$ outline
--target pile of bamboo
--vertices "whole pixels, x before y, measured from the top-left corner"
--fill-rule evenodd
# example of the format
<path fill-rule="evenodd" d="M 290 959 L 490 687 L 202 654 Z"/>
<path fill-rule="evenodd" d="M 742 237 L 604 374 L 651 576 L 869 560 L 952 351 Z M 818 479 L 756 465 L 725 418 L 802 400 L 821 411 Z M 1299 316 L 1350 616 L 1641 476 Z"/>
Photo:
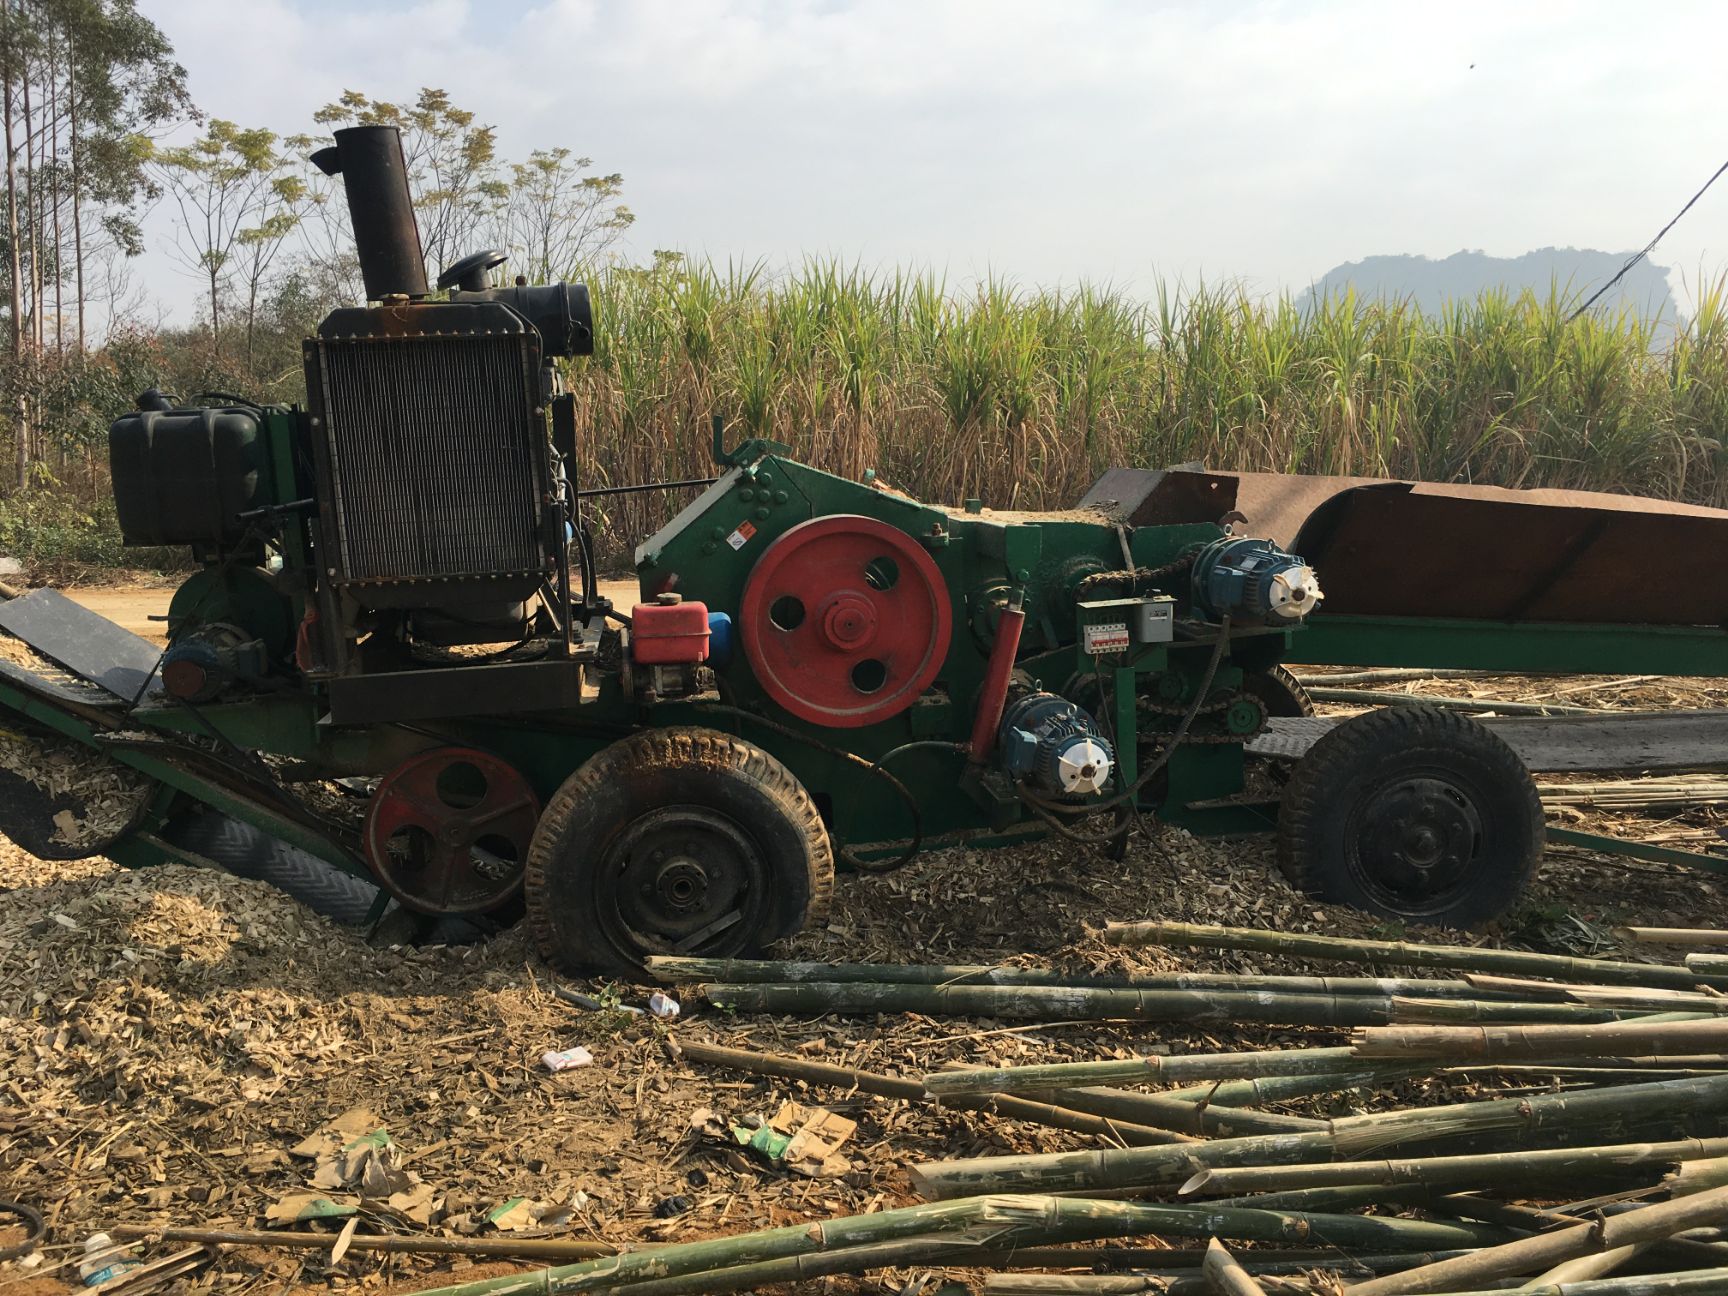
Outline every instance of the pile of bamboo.
<path fill-rule="evenodd" d="M 1171 1292 L 1230 1296 L 1349 1291 L 1355 1296 L 1519 1290 L 1580 1296 L 1660 1296 L 1728 1291 L 1728 956 L 1693 955 L 1682 965 L 1555 956 L 1484 948 L 1367 941 L 1168 923 L 1113 924 L 1108 940 L 1259 952 L 1367 964 L 1370 975 L 1072 977 L 1033 969 L 653 959 L 652 971 L 672 983 L 704 982 L 709 1003 L 780 1013 L 952 1012 L 983 1015 L 1293 1024 L 1340 1028 L 1335 1041 L 1311 1047 L 946 1069 L 916 1079 L 681 1038 L 668 1044 L 685 1062 L 910 1103 L 982 1111 L 1091 1136 L 1095 1145 L 1060 1153 L 957 1158 L 908 1167 L 925 1204 L 630 1253 L 447 1289 L 440 1296 L 598 1291 L 694 1296 L 892 1267 L 933 1266 L 983 1271 L 989 1294 Z M 1270 1109 L 1275 1104 L 1435 1075 L 1487 1078 L 1500 1071 L 1540 1084 L 1454 1103 L 1321 1118 Z M 1381 975 L 1409 968 L 1446 969 L 1447 978 Z"/>

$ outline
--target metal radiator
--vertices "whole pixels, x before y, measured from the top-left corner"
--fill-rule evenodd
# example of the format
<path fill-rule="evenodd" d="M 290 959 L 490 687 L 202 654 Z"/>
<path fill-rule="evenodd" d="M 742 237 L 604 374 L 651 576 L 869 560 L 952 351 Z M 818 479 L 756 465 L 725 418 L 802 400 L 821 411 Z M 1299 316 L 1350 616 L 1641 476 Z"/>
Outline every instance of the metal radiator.
<path fill-rule="evenodd" d="M 378 585 L 425 581 L 498 581 L 536 576 L 547 568 L 541 521 L 547 469 L 544 423 L 537 407 L 537 361 L 532 338 L 520 334 L 324 337 L 316 343 L 318 386 L 314 399 L 330 491 L 326 519 L 327 568 L 338 585 Z"/>

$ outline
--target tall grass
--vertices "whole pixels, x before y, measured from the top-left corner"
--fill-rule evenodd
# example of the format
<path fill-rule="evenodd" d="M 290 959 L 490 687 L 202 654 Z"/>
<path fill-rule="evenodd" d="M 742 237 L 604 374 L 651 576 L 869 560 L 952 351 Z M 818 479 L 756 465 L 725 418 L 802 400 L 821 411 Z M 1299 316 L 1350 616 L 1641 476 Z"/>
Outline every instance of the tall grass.
<path fill-rule="evenodd" d="M 1336 297 L 1312 307 L 1253 298 L 1235 289 L 1164 290 L 1149 303 L 1106 289 L 1024 290 L 997 278 L 960 290 L 931 275 L 874 273 L 820 261 L 789 275 L 665 259 L 652 270 L 607 269 L 590 276 L 598 312 L 595 355 L 570 371 L 586 431 L 580 484 L 591 487 L 708 473 L 709 415 L 725 415 L 733 438 L 771 436 L 814 465 L 854 477 L 867 468 L 916 495 L 945 503 L 976 495 L 993 507 L 1043 508 L 1070 505 L 1104 467 L 1202 461 L 1214 467 L 1600 489 L 1728 505 L 1728 281 L 1706 284 L 1689 325 L 1657 346 L 1646 322 L 1628 314 L 1566 321 L 1569 304 L 1556 295 L 1490 293 L 1427 317 L 1405 302 Z M 604 499 L 600 514 L 614 554 L 661 522 L 682 500 L 653 494 Z"/>

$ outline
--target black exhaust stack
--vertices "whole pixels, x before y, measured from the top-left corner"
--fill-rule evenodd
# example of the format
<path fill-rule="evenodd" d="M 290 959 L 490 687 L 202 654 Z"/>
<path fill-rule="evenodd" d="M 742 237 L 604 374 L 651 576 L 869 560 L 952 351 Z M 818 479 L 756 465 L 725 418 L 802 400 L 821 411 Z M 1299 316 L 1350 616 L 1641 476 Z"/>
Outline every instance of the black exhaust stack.
<path fill-rule="evenodd" d="M 334 131 L 335 145 L 315 152 L 310 160 L 326 174 L 342 176 L 367 299 L 380 300 L 390 297 L 425 298 L 429 293 L 422 247 L 418 232 L 398 130 L 392 126 L 357 126 Z"/>

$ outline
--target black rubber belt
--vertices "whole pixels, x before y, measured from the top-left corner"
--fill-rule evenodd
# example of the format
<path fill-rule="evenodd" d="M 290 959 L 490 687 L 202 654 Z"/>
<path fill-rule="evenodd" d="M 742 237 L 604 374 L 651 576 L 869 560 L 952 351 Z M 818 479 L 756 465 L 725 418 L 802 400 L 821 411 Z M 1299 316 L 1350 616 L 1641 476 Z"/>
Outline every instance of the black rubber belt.
<path fill-rule="evenodd" d="M 45 1226 L 42 1215 L 35 1209 L 21 1203 L 0 1200 L 0 1217 L 13 1216 L 21 1220 L 27 1231 L 26 1238 L 15 1244 L 0 1248 L 0 1261 L 6 1261 L 24 1254 L 34 1247 L 44 1236 Z"/>

